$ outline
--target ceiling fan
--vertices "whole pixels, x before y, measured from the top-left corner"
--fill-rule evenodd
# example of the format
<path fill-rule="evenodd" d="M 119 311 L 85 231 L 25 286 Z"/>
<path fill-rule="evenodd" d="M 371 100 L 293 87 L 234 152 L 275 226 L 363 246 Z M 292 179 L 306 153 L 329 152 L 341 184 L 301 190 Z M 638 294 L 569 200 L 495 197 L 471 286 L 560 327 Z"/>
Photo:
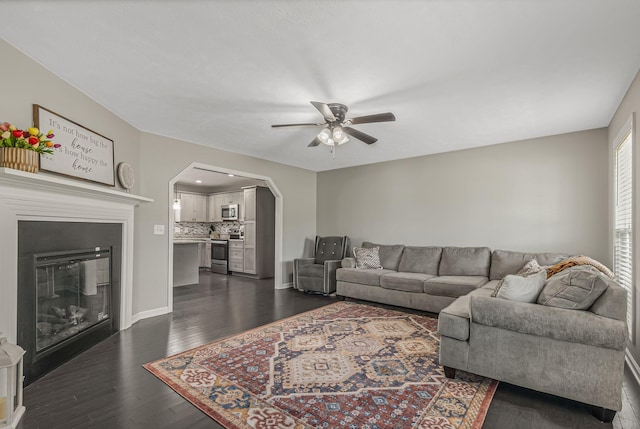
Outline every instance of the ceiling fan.
<path fill-rule="evenodd" d="M 273 128 L 290 127 L 323 126 L 324 128 L 308 146 L 313 147 L 317 146 L 321 143 L 331 146 L 333 151 L 335 146 L 340 145 L 349 141 L 348 135 L 360 140 L 369 145 L 376 142 L 377 138 L 350 127 L 353 125 L 369 123 L 396 121 L 396 119 L 393 113 L 388 112 L 384 113 L 369 115 L 346 119 L 348 108 L 346 105 L 337 103 L 324 103 L 311 101 L 311 103 L 324 117 L 326 123 L 308 123 L 272 125 Z"/>

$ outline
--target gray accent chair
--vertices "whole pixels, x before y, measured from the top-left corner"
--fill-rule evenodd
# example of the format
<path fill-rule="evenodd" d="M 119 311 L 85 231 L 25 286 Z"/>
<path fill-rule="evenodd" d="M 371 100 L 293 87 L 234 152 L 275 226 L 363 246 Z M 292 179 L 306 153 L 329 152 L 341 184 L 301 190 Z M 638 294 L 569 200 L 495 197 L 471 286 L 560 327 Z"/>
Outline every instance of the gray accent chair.
<path fill-rule="evenodd" d="M 348 236 L 336 236 L 324 237 L 316 236 L 314 249 L 316 255 L 312 258 L 302 258 L 294 259 L 293 276 L 294 284 L 294 288 L 303 291 L 313 293 L 321 293 L 328 296 L 336 291 L 336 270 L 340 267 L 342 259 L 346 257 L 349 241 Z"/>
<path fill-rule="evenodd" d="M 491 280 L 480 288 L 460 297 L 440 312 L 438 322 L 441 337 L 440 364 L 444 366 L 447 377 L 453 378 L 458 369 L 512 384 L 593 405 L 593 414 L 602 421 L 611 421 L 622 404 L 621 394 L 625 351 L 628 334 L 625 318 L 627 292 L 614 281 L 603 275 L 608 285 L 606 290 L 586 311 L 551 307 L 533 303 L 520 303 L 490 296 L 501 277 L 514 273 L 534 255 L 544 266 L 555 259 L 556 254 L 529 254 L 505 251 L 494 251 L 492 255 Z M 572 267 L 578 270 L 583 267 Z"/>

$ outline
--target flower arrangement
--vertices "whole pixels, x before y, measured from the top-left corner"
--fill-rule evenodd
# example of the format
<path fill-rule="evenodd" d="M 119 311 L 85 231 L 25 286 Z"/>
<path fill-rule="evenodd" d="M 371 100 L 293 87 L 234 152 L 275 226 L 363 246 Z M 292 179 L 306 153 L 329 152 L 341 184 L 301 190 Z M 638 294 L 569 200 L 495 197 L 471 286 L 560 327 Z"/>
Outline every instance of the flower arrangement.
<path fill-rule="evenodd" d="M 5 122 L 0 125 L 0 147 L 9 147 L 26 149 L 40 153 L 53 154 L 52 148 L 60 148 L 60 144 L 55 144 L 50 140 L 54 137 L 53 130 L 49 130 L 47 134 L 42 133 L 38 128 L 32 127 L 25 130 L 20 130 L 9 122 Z"/>

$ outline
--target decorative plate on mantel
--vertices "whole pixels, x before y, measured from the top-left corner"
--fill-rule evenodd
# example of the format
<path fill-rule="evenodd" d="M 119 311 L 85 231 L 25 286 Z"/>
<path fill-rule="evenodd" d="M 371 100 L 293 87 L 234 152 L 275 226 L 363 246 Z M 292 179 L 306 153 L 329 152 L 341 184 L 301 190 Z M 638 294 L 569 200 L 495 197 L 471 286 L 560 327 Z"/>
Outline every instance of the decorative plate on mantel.
<path fill-rule="evenodd" d="M 120 184 L 127 192 L 133 187 L 135 180 L 135 176 L 134 171 L 130 164 L 124 162 L 120 162 L 117 167 L 117 174 L 118 180 Z"/>

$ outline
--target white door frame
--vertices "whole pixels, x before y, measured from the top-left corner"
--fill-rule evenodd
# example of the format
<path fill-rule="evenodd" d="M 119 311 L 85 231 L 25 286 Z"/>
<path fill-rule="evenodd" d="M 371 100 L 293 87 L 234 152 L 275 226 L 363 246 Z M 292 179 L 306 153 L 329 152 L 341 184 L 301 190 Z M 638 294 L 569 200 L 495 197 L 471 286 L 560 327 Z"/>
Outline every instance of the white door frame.
<path fill-rule="evenodd" d="M 173 312 L 173 239 L 174 211 L 171 204 L 174 199 L 174 187 L 184 173 L 195 168 L 216 172 L 255 179 L 265 181 L 275 197 L 275 246 L 274 289 L 285 289 L 291 286 L 283 282 L 283 196 L 273 180 L 269 177 L 222 167 L 193 162 L 172 179 L 169 182 L 168 188 L 169 202 L 168 207 L 169 215 L 168 248 L 168 282 L 167 299 L 169 312 Z"/>

